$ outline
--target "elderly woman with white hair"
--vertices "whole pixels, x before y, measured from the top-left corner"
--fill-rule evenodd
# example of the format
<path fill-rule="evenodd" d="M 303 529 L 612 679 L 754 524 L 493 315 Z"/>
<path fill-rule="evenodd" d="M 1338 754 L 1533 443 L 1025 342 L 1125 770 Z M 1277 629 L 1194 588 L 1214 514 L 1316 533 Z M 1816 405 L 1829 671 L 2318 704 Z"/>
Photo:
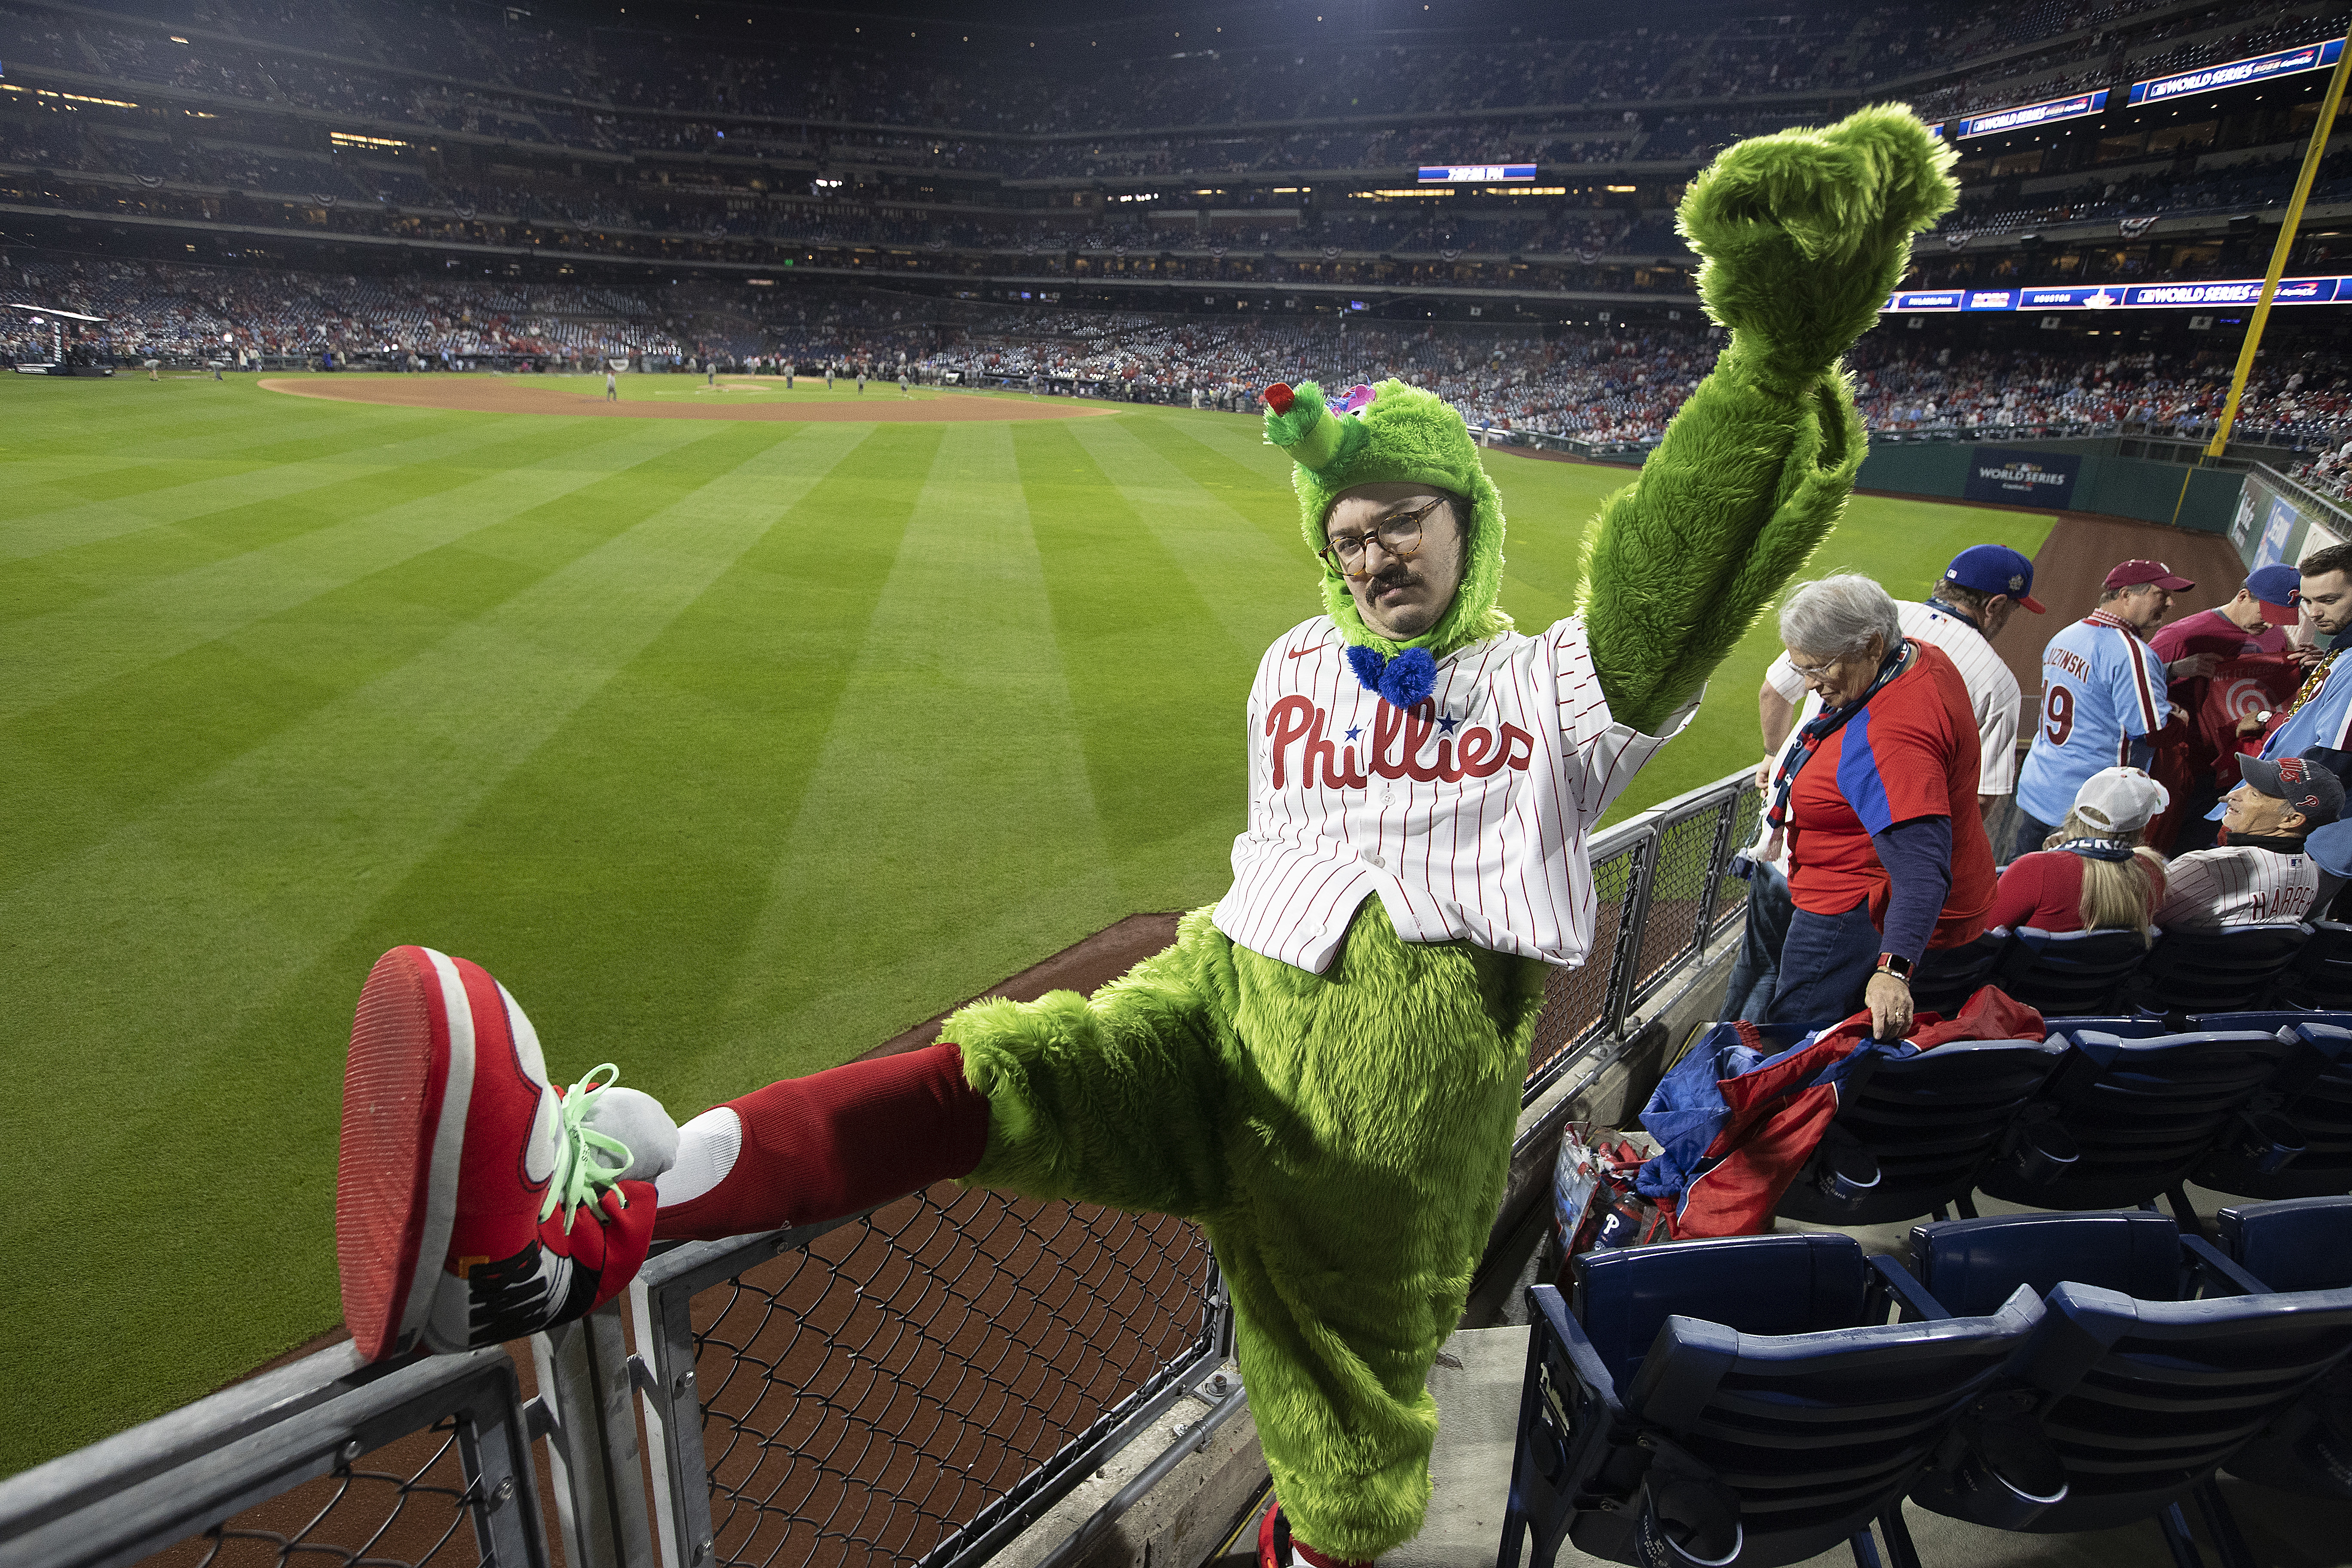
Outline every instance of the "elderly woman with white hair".
<path fill-rule="evenodd" d="M 1910 971 L 1928 948 L 1963 944 L 1981 934 L 1995 887 L 1992 858 L 1978 806 L 1979 742 L 1970 695 L 1950 658 L 1931 645 L 1903 637 L 1893 600 L 1875 581 L 1847 574 L 1802 584 L 1788 596 L 1780 614 L 1780 631 L 1794 668 L 1823 705 L 1776 771 L 1766 802 L 1767 822 L 1788 844 L 1791 913 L 1772 1007 L 1775 1021 L 1826 1026 L 1867 1005 L 1878 1038 L 1899 1038 L 1912 1028 Z"/>

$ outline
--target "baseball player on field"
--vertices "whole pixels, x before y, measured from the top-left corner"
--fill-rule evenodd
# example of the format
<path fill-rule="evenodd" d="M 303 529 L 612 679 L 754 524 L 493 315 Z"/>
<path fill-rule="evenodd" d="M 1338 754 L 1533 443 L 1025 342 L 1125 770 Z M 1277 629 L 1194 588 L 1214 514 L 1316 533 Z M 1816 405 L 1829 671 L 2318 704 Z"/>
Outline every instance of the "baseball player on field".
<path fill-rule="evenodd" d="M 1268 389 L 1265 436 L 1291 458 L 1306 555 L 1318 564 L 1323 611 L 1280 637 L 1264 657 L 1247 704 L 1249 801 L 1226 898 L 1183 919 L 1175 945 L 1092 995 L 976 1003 L 949 1019 L 940 1046 L 770 1085 L 686 1122 L 594 1072 L 558 1097 L 522 1011 L 479 967 L 416 947 L 387 953 L 362 991 L 347 1073 L 337 1225 L 347 1319 L 362 1354 L 488 1343 L 575 1317 L 623 1289 L 655 1237 L 719 1237 L 852 1213 L 944 1178 L 1197 1220 L 1232 1291 L 1242 1369 L 1279 1502 L 1260 1521 L 1262 1563 L 1367 1563 L 1420 1531 L 1437 1415 L 1425 1378 L 1460 1314 L 1501 1196 L 1532 1031 L 1552 966 L 1581 963 L 1594 942 L 1595 902 L 1585 836 L 1643 762 L 1686 721 L 1707 673 L 1832 526 L 1866 446 L 1839 358 L 1902 275 L 1912 235 L 1952 204 L 1951 153 L 1894 106 L 1728 149 L 1685 194 L 1680 218 L 1705 263 L 1700 288 L 1730 342 L 1641 473 L 1587 532 L 1585 586 L 1575 616 L 1529 635 L 1500 609 L 1505 516 L 1461 415 L 1432 395 L 1391 380 L 1329 403 L 1313 383 Z"/>
<path fill-rule="evenodd" d="M 2172 595 L 2195 587 L 2158 561 L 2131 560 L 2107 573 L 2098 605 L 2088 617 L 2061 629 L 2046 645 L 2042 663 L 2043 693 L 2040 721 L 2017 784 L 2021 820 L 2010 858 L 2037 851 L 2070 809 L 2082 784 L 2101 769 L 2116 766 L 2149 767 L 2154 736 L 2174 715 L 2167 698 L 2168 671 L 2146 642 L 2172 605 Z M 2215 662 L 2210 654 L 2186 658 L 2170 672 L 2184 679 L 2209 675 Z"/>

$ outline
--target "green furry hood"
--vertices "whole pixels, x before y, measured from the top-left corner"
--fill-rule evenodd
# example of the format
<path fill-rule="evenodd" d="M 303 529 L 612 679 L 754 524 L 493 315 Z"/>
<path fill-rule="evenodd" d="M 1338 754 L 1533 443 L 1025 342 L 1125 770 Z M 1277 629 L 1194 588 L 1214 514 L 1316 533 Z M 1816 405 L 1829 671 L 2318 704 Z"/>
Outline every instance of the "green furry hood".
<path fill-rule="evenodd" d="M 1498 606 L 1505 521 L 1498 491 L 1486 474 L 1461 414 L 1435 395 L 1391 378 L 1370 389 L 1370 400 L 1349 413 L 1330 410 L 1317 383 L 1269 389 L 1265 437 L 1292 457 L 1304 538 L 1321 566 L 1323 603 L 1349 645 L 1368 647 L 1386 658 L 1407 647 L 1423 647 L 1436 658 L 1510 628 L 1513 622 Z M 1447 611 L 1429 632 L 1402 643 L 1383 639 L 1364 625 L 1343 576 L 1321 557 L 1328 512 L 1341 493 L 1359 485 L 1411 481 L 1431 485 L 1467 500 L 1470 510 L 1463 579 Z"/>

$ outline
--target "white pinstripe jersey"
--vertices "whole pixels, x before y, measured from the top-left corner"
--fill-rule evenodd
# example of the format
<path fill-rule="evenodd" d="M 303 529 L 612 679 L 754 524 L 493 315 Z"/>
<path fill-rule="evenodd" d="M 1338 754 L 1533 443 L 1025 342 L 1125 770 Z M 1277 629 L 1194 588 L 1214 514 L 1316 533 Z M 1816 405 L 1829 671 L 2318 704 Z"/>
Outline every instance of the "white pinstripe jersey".
<path fill-rule="evenodd" d="M 2135 744 L 2159 730 L 2170 715 L 2165 668 L 2152 649 L 2128 626 L 2107 613 L 2095 610 L 2089 617 L 2061 628 L 2047 643 L 2042 659 L 2043 696 L 2039 722 L 2016 787 L 2020 807 L 2035 821 L 2062 823 L 2083 783 L 2102 768 L 2147 764 L 2147 756 L 2134 757 Z"/>
<path fill-rule="evenodd" d="M 1329 617 L 1316 616 L 1277 641 L 1263 658 L 1249 700 L 1250 827 L 1234 844 L 1234 883 L 1214 911 L 1215 925 L 1239 945 L 1314 973 L 1326 968 L 1362 900 L 1378 893 L 1402 938 L 1419 942 L 1467 940 L 1491 950 L 1573 965 L 1588 955 L 1594 931 L 1594 897 L 1585 835 L 1647 758 L 1686 722 L 1696 699 L 1668 721 L 1665 736 L 1645 736 L 1612 721 L 1580 621 L 1568 618 L 1538 637 L 1508 632 L 1440 659 L 1431 700 L 1403 713 L 1361 686 L 1345 660 L 1343 639 Z"/>
<path fill-rule="evenodd" d="M 2286 854 L 2256 846 L 2234 846 L 2185 854 L 2171 860 L 2166 869 L 2165 898 L 2155 913 L 2154 923 L 2162 930 L 2212 931 L 2226 926 L 2290 922 L 2303 919 L 2313 906 L 2318 889 L 2319 869 L 2310 856 Z"/>

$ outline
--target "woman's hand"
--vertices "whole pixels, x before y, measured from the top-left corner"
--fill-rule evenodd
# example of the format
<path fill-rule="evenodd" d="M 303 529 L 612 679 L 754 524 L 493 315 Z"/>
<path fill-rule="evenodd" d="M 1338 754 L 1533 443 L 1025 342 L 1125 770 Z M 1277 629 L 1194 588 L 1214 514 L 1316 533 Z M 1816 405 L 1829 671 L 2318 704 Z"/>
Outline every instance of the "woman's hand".
<path fill-rule="evenodd" d="M 1881 1040 L 1899 1040 L 1910 1034 L 1914 1019 L 1913 1000 L 1907 982 L 1881 970 L 1873 973 L 1865 988 L 1865 1003 L 1872 1016 L 1874 1038 Z"/>

